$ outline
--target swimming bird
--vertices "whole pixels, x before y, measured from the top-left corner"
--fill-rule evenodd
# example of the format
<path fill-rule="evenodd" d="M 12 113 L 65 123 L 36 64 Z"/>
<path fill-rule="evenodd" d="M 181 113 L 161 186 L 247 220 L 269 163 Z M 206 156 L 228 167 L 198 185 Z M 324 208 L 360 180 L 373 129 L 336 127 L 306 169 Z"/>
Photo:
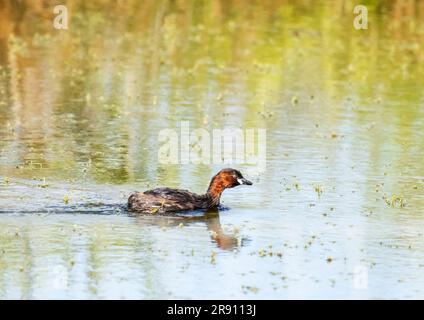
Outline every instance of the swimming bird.
<path fill-rule="evenodd" d="M 157 214 L 172 213 L 191 210 L 215 208 L 219 206 L 222 192 L 226 189 L 235 187 L 241 185 L 251 185 L 253 183 L 243 177 L 240 171 L 231 168 L 227 168 L 221 170 L 212 178 L 206 193 L 207 194 L 199 195 L 186 190 L 166 188 L 159 188 L 143 192 L 137 192 L 131 195 L 128 200 L 128 210 L 133 212 Z"/>

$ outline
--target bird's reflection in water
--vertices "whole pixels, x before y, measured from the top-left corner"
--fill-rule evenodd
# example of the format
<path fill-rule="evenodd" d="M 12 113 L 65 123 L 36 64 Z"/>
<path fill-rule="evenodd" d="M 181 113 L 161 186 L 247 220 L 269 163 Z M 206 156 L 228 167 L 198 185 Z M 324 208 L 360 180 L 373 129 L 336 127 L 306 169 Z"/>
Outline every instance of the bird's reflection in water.
<path fill-rule="evenodd" d="M 175 215 L 171 216 L 167 215 L 156 216 L 148 215 L 139 215 L 141 214 L 134 215 L 138 220 L 139 223 L 150 225 L 155 225 L 161 227 L 178 227 L 182 224 L 185 226 L 196 223 L 205 223 L 207 229 L 210 233 L 212 241 L 222 250 L 234 250 L 244 245 L 246 239 L 237 237 L 237 232 L 235 231 L 231 233 L 226 233 L 221 226 L 219 209 L 209 209 L 206 211 L 200 211 L 193 215 Z"/>
<path fill-rule="evenodd" d="M 218 247 L 224 250 L 232 250 L 238 247 L 238 246 L 242 246 L 243 242 L 241 238 L 240 242 L 239 240 L 234 232 L 231 234 L 226 234 L 222 228 L 220 221 L 219 210 L 217 209 L 210 209 L 205 213 L 206 225 L 209 232 L 210 230 L 212 240 L 216 243 Z"/>

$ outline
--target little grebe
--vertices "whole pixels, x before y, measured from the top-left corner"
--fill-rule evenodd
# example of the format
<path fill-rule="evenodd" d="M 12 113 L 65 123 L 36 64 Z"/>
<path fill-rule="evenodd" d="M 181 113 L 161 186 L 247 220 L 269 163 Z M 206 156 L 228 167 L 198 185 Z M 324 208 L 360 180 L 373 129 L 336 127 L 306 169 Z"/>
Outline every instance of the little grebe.
<path fill-rule="evenodd" d="M 165 188 L 158 188 L 153 190 L 145 191 L 144 193 L 138 192 L 131 195 L 128 200 L 128 207 L 129 211 L 144 213 L 166 213 L 191 210 L 213 208 L 218 207 L 220 203 L 220 198 L 223 191 L 227 188 L 232 188 L 241 185 L 252 185 L 252 182 L 246 180 L 238 170 L 228 168 L 220 171 L 212 178 L 206 194 L 200 195 L 185 190 Z"/>

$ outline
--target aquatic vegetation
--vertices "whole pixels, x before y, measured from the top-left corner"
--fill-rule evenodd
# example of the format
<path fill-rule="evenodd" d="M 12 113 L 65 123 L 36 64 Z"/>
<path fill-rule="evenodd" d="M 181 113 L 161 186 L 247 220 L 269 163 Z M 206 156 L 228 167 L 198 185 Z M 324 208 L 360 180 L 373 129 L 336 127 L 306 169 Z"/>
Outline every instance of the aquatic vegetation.
<path fill-rule="evenodd" d="M 242 287 L 243 291 L 248 292 L 248 291 L 253 293 L 256 294 L 259 292 L 259 288 L 250 286 L 245 286 L 243 285 Z"/>
<path fill-rule="evenodd" d="M 316 184 L 312 187 L 314 187 L 314 190 L 317 194 L 319 198 L 320 198 L 323 193 L 323 187 L 320 185 Z"/>
<path fill-rule="evenodd" d="M 267 254 L 266 250 L 260 250 L 259 249 L 258 254 L 260 257 L 264 257 L 268 255 Z"/>
<path fill-rule="evenodd" d="M 272 246 L 269 246 L 269 249 L 261 249 L 256 253 L 260 256 L 258 257 L 271 257 L 275 256 L 281 258 L 283 257 L 283 253 L 278 251 L 276 252 L 272 250 Z"/>
<path fill-rule="evenodd" d="M 406 206 L 406 202 L 403 196 L 394 194 L 391 197 L 383 196 L 383 198 L 388 206 L 392 208 L 403 208 Z"/>
<path fill-rule="evenodd" d="M 42 182 L 37 186 L 41 188 L 45 188 L 49 187 L 49 184 L 46 183 L 46 179 L 45 177 L 41 180 Z"/>
<path fill-rule="evenodd" d="M 274 116 L 274 112 L 266 111 L 259 111 L 258 113 L 261 117 L 266 118 L 272 118 Z"/>
<path fill-rule="evenodd" d="M 217 253 L 214 251 L 212 251 L 211 254 L 210 259 L 210 263 L 212 264 L 216 264 L 216 257 Z"/>

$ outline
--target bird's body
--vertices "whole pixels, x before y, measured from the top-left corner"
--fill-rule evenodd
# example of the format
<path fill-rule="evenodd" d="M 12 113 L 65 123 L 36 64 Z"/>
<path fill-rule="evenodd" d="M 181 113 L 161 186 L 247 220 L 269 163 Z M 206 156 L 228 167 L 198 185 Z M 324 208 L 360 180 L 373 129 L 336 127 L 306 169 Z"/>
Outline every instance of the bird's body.
<path fill-rule="evenodd" d="M 244 178 L 239 171 L 232 169 L 223 169 L 216 175 L 212 179 L 206 194 L 200 195 L 186 190 L 166 188 L 159 188 L 143 192 L 137 192 L 131 195 L 128 200 L 128 207 L 129 211 L 143 213 L 160 214 L 211 208 L 219 206 L 220 201 L 220 197 L 224 189 L 234 187 L 242 184 L 251 185 L 252 183 Z"/>
<path fill-rule="evenodd" d="M 130 211 L 133 211 L 149 213 L 159 213 L 174 212 L 207 208 L 208 198 L 206 195 L 199 195 L 186 190 L 166 188 L 158 188 L 156 189 L 150 190 L 143 193 L 135 193 L 131 195 L 128 201 Z"/>

